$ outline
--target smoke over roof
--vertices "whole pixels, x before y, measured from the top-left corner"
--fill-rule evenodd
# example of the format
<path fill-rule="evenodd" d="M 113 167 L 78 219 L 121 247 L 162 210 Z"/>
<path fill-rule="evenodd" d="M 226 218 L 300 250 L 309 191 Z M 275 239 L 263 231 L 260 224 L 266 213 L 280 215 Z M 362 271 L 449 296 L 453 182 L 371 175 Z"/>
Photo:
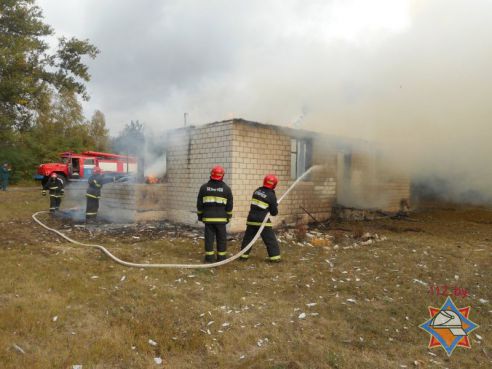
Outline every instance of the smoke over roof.
<path fill-rule="evenodd" d="M 146 0 L 137 2 L 73 0 L 69 3 L 78 11 L 60 9 L 58 1 L 44 0 L 39 3 L 45 10 L 47 21 L 64 33 L 89 38 L 102 50 L 101 56 L 90 62 L 93 79 L 89 87 L 92 99 L 87 108 L 104 110 L 111 130 L 116 133 L 131 119 L 138 119 L 156 130 L 182 126 L 184 112 L 189 113 L 188 123 L 195 124 L 237 117 L 283 125 L 295 124 L 307 129 L 378 141 L 387 148 L 400 168 L 411 171 L 414 178 L 438 177 L 457 193 L 477 191 L 492 200 L 492 144 L 492 105 L 489 101 L 492 94 L 492 3 L 488 1 L 441 0 L 313 1 L 290 0 L 278 1 L 159 1 Z M 68 22 L 71 17 L 78 22 Z"/>

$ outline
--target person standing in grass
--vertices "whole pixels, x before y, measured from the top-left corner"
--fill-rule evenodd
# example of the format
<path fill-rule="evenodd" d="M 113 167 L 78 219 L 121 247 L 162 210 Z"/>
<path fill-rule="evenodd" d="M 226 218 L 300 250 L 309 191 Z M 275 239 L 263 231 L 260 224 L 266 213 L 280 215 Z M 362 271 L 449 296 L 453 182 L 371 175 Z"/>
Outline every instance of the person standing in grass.
<path fill-rule="evenodd" d="M 86 223 L 95 222 L 97 215 L 99 207 L 99 201 L 101 197 L 101 190 L 103 186 L 103 178 L 101 169 L 99 167 L 95 167 L 92 174 L 88 180 L 88 188 L 86 194 Z"/>
<path fill-rule="evenodd" d="M 46 196 L 47 191 L 49 192 L 50 202 L 50 206 L 49 210 L 52 215 L 59 210 L 61 204 L 62 198 L 64 195 L 64 183 L 62 179 L 56 174 L 58 173 L 53 172 L 43 188 L 42 193 L 43 196 Z"/>
<path fill-rule="evenodd" d="M 3 191 L 7 191 L 7 190 L 9 179 L 11 169 L 9 167 L 7 162 L 5 162 L 0 169 L 1 181 L 1 187 Z"/>
<path fill-rule="evenodd" d="M 247 220 L 247 226 L 242 243 L 241 249 L 244 249 L 252 240 L 258 231 L 263 221 L 268 214 L 275 216 L 278 214 L 278 207 L 276 195 L 274 190 L 278 183 L 278 179 L 274 174 L 269 174 L 264 177 L 263 186 L 256 189 L 253 194 L 251 201 L 250 211 Z M 273 229 L 272 221 L 268 219 L 261 234 L 262 239 L 267 248 L 269 262 L 280 262 L 280 251 L 277 239 Z M 241 255 L 240 260 L 248 260 L 251 247 L 245 254 Z"/>
<path fill-rule="evenodd" d="M 233 197 L 232 192 L 229 186 L 223 182 L 225 171 L 221 165 L 215 165 L 211 171 L 210 180 L 201 186 L 197 198 L 197 210 L 198 220 L 205 224 L 204 236 L 205 240 L 205 255 L 204 262 L 210 263 L 227 259 L 227 235 L 226 226 L 229 222 L 232 216 L 233 204 Z M 217 257 L 215 256 L 214 245 L 215 239 L 217 244 Z"/>

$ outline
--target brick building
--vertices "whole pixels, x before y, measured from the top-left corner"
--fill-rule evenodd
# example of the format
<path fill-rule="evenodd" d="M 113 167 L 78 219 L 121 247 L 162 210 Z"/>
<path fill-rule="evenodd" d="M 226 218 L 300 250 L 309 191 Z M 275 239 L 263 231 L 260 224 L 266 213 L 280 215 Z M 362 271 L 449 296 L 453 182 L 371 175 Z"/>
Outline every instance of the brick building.
<path fill-rule="evenodd" d="M 409 198 L 409 180 L 384 168 L 376 150 L 366 143 L 360 141 L 336 138 L 318 133 L 246 121 L 240 118 L 196 127 L 191 126 L 172 130 L 167 133 L 166 152 L 166 173 L 163 183 L 150 185 L 142 184 L 113 184 L 104 186 L 100 214 L 119 221 L 167 220 L 196 226 L 196 198 L 199 187 L 208 179 L 211 167 L 216 164 L 222 165 L 226 172 L 224 180 L 233 190 L 234 200 L 234 215 L 229 227 L 231 232 L 244 230 L 252 193 L 260 185 L 265 174 L 274 173 L 279 177 L 279 184 L 276 190 L 278 197 L 291 185 L 296 178 L 312 165 L 320 166 L 298 185 L 280 205 L 278 217 L 273 218 L 274 225 L 295 223 L 299 221 L 308 221 L 304 208 L 320 221 L 329 219 L 333 205 L 338 202 L 355 207 L 377 208 L 386 211 L 398 211 L 401 199 Z"/>

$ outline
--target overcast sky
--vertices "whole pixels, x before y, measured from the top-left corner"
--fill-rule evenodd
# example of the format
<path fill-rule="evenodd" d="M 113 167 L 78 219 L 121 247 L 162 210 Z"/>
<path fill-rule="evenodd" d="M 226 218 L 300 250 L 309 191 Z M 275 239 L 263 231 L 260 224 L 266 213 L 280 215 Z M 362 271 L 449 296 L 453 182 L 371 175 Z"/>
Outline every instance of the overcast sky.
<path fill-rule="evenodd" d="M 353 53 L 374 53 L 395 35 L 407 32 L 412 26 L 412 15 L 418 11 L 419 3 L 403 0 L 375 0 L 371 1 L 335 0 L 311 1 L 292 0 L 264 1 L 199 0 L 135 1 L 107 0 L 38 0 L 47 22 L 53 26 L 58 34 L 90 39 L 102 51 L 97 59 L 89 62 L 93 79 L 88 86 L 92 99 L 86 106 L 88 114 L 95 109 L 103 110 L 112 131 L 118 131 L 127 121 L 138 119 L 153 127 L 168 127 L 183 124 L 183 114 L 187 112 L 192 123 L 202 123 L 236 117 L 281 124 L 293 123 L 304 111 L 307 119 L 318 103 L 309 95 L 323 93 L 323 86 L 312 86 L 319 83 L 340 84 L 339 93 L 349 100 L 357 99 L 362 92 L 357 84 L 349 81 L 356 60 L 344 60 Z M 347 63 L 347 71 L 336 70 Z M 338 75 L 332 80 L 335 69 Z"/>
<path fill-rule="evenodd" d="M 492 0 L 245 0 L 134 0 L 38 0 L 48 22 L 61 35 L 89 38 L 102 52 L 96 59 L 89 62 L 93 79 L 87 86 L 92 98 L 85 108 L 88 116 L 97 108 L 104 112 L 111 132 L 116 135 L 129 120 L 138 120 L 157 131 L 183 125 L 183 113 L 188 113 L 190 124 L 201 124 L 235 117 L 281 125 L 298 124 L 304 128 L 379 141 L 388 146 L 400 163 L 407 162 L 409 167 L 458 179 L 492 194 Z"/>

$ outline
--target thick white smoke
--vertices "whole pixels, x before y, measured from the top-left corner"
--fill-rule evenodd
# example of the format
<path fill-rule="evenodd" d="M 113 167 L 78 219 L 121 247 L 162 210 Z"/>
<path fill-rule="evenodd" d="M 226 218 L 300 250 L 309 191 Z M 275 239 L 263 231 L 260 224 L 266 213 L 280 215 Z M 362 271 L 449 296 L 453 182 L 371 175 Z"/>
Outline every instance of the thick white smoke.
<path fill-rule="evenodd" d="M 208 2 L 185 0 L 127 2 L 90 0 L 85 2 L 90 19 L 87 35 L 103 52 L 91 65 L 94 79 L 90 87 L 93 98 L 91 105 L 104 111 L 113 130 L 117 132 L 130 117 L 137 118 L 159 131 L 183 125 L 183 113 L 189 113 L 189 124 L 204 123 L 237 117 L 274 124 L 291 125 L 302 115 L 302 128 L 377 141 L 386 149 L 397 167 L 411 174 L 413 178 L 431 184 L 454 199 L 467 200 L 467 194 L 480 201 L 492 200 L 492 123 L 492 105 L 489 101 L 492 94 L 492 2 L 488 0 L 327 0 L 311 1 L 293 0 L 247 1 L 212 0 Z"/>

